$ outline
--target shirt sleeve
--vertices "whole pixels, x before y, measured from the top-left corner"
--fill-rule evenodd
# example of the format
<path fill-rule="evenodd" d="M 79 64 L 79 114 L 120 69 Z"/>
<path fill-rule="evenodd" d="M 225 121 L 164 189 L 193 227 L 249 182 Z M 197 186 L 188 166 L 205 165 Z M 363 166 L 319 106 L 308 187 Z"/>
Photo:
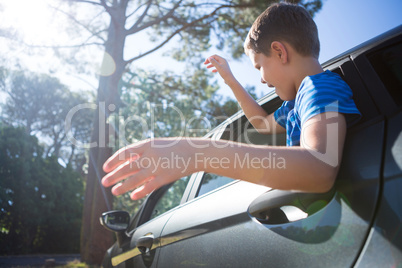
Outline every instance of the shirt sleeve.
<path fill-rule="evenodd" d="M 294 100 L 290 101 L 284 101 L 281 107 L 276 110 L 274 114 L 275 121 L 281 126 L 286 129 L 286 124 L 288 115 L 290 111 L 294 108 L 295 102 Z"/>
<path fill-rule="evenodd" d="M 296 100 L 297 113 L 300 118 L 301 126 L 303 126 L 306 121 L 316 115 L 327 112 L 336 112 L 349 115 L 344 117 L 346 118 L 348 127 L 349 127 L 355 123 L 360 119 L 361 115 L 356 106 L 353 100 L 352 92 L 348 85 L 341 80 L 333 84 L 332 84 L 325 80 L 325 84 L 315 84 L 311 90 L 305 90 L 299 94 Z"/>

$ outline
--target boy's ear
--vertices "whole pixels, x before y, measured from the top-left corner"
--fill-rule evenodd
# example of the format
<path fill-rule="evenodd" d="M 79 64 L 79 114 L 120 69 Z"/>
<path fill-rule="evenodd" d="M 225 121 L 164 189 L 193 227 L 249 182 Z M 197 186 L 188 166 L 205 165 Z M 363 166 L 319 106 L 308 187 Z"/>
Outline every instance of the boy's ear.
<path fill-rule="evenodd" d="M 278 41 L 275 41 L 271 43 L 271 51 L 274 55 L 280 59 L 282 63 L 287 63 L 288 61 L 288 52 L 285 45 L 282 43 Z"/>

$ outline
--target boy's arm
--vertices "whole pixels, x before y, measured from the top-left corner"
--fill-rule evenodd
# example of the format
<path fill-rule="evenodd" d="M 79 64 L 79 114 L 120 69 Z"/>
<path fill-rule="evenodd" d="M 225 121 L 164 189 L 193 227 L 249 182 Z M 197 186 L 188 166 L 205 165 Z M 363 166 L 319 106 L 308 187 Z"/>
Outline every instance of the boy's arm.
<path fill-rule="evenodd" d="M 265 111 L 243 87 L 236 79 L 232 73 L 228 64 L 226 60 L 219 56 L 215 55 L 206 59 L 205 64 L 210 64 L 206 67 L 209 68 L 216 67 L 211 72 L 218 72 L 224 80 L 227 85 L 231 88 L 239 104 L 250 122 L 257 131 L 264 134 L 282 133 L 286 130 L 275 121 L 274 114 L 267 114 Z"/>
<path fill-rule="evenodd" d="M 140 142 L 119 150 L 104 164 L 104 170 L 109 173 L 102 180 L 102 184 L 106 187 L 116 184 L 111 191 L 115 196 L 134 190 L 131 194 L 131 199 L 140 199 L 160 187 L 192 173 L 199 171 L 203 171 L 267 186 L 275 189 L 311 192 L 325 192 L 331 189 L 336 177 L 341 159 L 346 132 L 346 122 L 343 115 L 333 112 L 329 112 L 312 117 L 306 123 L 302 130 L 301 147 L 283 147 L 261 146 L 224 141 L 216 141 L 208 139 L 185 138 L 165 139 L 158 139 Z M 166 167 L 166 161 L 171 161 L 169 167 Z"/>

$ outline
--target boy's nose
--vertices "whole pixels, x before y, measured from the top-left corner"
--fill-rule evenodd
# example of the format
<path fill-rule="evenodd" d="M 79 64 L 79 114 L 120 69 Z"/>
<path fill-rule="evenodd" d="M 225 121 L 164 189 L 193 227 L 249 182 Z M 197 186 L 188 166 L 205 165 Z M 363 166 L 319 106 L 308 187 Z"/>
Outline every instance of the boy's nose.
<path fill-rule="evenodd" d="M 267 82 L 261 78 L 261 83 L 266 84 Z"/>

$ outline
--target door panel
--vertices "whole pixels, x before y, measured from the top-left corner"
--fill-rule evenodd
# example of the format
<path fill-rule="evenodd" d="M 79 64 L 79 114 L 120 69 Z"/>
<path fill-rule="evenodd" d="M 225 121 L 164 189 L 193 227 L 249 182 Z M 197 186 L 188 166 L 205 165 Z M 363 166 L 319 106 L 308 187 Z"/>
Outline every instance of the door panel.
<path fill-rule="evenodd" d="M 358 267 L 400 267 L 402 264 L 402 200 L 400 192 L 402 188 L 402 70 L 402 40 L 401 29 L 400 27 L 398 35 L 358 57 L 355 61 L 356 65 L 359 70 L 376 102 L 386 116 L 387 120 L 386 129 L 386 143 L 384 157 L 383 184 L 380 203 L 378 209 L 374 225 L 370 233 L 368 241 L 358 262 Z"/>
<path fill-rule="evenodd" d="M 248 215 L 244 204 L 248 203 L 253 200 L 235 201 L 239 198 L 231 194 L 234 189 L 230 189 L 230 193 L 226 196 L 216 192 L 206 196 L 197 202 L 192 202 L 180 210 L 168 223 L 162 237 L 162 248 L 157 267 L 177 267 L 185 265 L 192 267 L 198 266 L 213 267 L 269 267 L 270 262 L 274 267 L 330 267 L 331 265 L 339 267 L 347 267 L 353 262 L 363 239 L 366 234 L 367 224 L 350 209 L 346 202 L 337 196 L 330 202 L 326 208 L 303 220 L 289 223 L 276 225 L 262 224 Z M 228 189 L 237 187 L 237 194 L 243 194 L 253 197 L 262 192 L 249 187 L 249 191 L 245 191 L 246 187 L 243 182 L 231 185 Z M 212 206 L 215 211 L 226 211 L 224 217 L 209 214 Z M 335 264 L 333 260 L 342 256 Z"/>
<path fill-rule="evenodd" d="M 384 184 L 382 197 L 374 226 L 371 232 L 369 239 L 362 256 L 358 263 L 360 267 L 400 267 L 402 264 L 402 200 L 401 196 L 402 182 L 402 111 L 390 118 L 388 122 L 387 141 L 385 156 L 384 173 Z"/>

